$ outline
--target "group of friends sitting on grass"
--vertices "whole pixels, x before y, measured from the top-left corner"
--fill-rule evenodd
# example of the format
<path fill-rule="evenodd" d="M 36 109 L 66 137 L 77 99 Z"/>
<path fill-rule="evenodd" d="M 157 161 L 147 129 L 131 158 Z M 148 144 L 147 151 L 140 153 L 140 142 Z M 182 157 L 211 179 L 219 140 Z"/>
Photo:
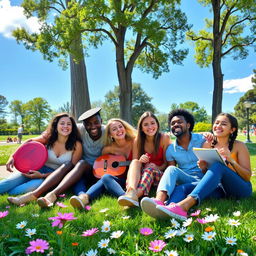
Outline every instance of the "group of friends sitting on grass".
<path fill-rule="evenodd" d="M 173 142 L 168 134 L 160 132 L 159 122 L 156 116 L 150 112 L 143 113 L 138 121 L 137 130 L 124 120 L 117 118 L 110 119 L 104 126 L 100 115 L 101 108 L 94 108 L 83 113 L 78 120 L 83 122 L 76 124 L 73 117 L 66 113 L 62 113 L 55 116 L 46 130 L 38 137 L 30 139 L 44 144 L 48 151 L 48 160 L 40 170 L 32 170 L 25 174 L 16 172 L 0 182 L 0 194 L 6 193 L 10 195 L 7 199 L 11 204 L 19 205 L 36 200 L 40 207 L 49 207 L 53 206 L 59 195 L 72 188 L 74 195 L 69 199 L 73 208 L 82 209 L 92 201 L 106 192 L 117 198 L 120 205 L 130 207 L 140 207 L 147 214 L 155 218 L 165 218 L 172 217 L 182 220 L 186 219 L 190 208 L 201 203 L 205 198 L 244 198 L 252 195 L 250 158 L 248 150 L 244 143 L 236 140 L 238 129 L 238 123 L 235 117 L 227 113 L 220 113 L 213 122 L 212 133 L 197 134 L 193 133 L 194 121 L 193 115 L 184 109 L 176 109 L 169 113 L 168 120 L 170 131 L 176 138 Z M 101 156 L 123 156 L 125 168 L 118 167 L 116 173 L 109 173 L 105 167 L 103 174 L 95 176 L 94 162 Z M 210 165 L 205 160 L 198 160 L 193 151 L 193 147 L 216 148 L 226 163 L 215 162 Z M 14 160 L 12 155 L 6 165 L 7 170 L 12 172 L 14 167 Z M 149 197 L 149 192 L 153 186 L 157 187 L 155 197 Z"/>

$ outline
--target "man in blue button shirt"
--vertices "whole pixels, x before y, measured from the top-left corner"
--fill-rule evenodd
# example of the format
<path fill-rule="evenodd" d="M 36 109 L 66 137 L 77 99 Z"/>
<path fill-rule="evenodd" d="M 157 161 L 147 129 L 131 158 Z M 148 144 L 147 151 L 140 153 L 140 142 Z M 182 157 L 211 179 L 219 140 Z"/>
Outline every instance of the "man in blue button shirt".
<path fill-rule="evenodd" d="M 162 217 L 161 212 L 155 207 L 158 205 L 164 205 L 164 203 L 167 199 L 167 204 L 170 202 L 177 202 L 184 198 L 187 193 L 192 190 L 196 183 L 202 178 L 203 174 L 201 170 L 197 165 L 198 160 L 193 151 L 193 147 L 201 147 L 207 138 L 211 141 L 212 137 L 209 133 L 205 136 L 201 134 L 196 134 L 192 133 L 194 126 L 194 116 L 186 110 L 182 109 L 177 109 L 170 112 L 168 119 L 170 130 L 176 139 L 173 143 L 169 145 L 166 151 L 166 158 L 169 166 L 165 171 L 158 186 L 157 191 L 156 198 L 151 198 L 145 197 L 141 202 L 142 210 L 151 216 L 157 218 Z M 184 184 L 184 186 L 178 186 L 176 185 Z"/>

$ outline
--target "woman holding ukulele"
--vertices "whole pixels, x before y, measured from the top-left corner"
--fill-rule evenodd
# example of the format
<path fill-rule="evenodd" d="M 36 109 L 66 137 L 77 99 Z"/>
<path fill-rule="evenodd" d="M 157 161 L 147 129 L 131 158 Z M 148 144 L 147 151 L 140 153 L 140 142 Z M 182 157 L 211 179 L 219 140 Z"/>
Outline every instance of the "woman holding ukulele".
<path fill-rule="evenodd" d="M 150 189 L 152 185 L 157 186 L 164 171 L 167 166 L 167 162 L 165 158 L 165 153 L 167 146 L 171 143 L 170 138 L 167 134 L 161 133 L 159 131 L 159 124 L 158 120 L 154 114 L 148 111 L 143 113 L 138 122 L 138 134 L 135 140 L 133 148 L 133 160 L 129 168 L 127 179 L 127 189 L 126 194 L 118 198 L 118 203 L 123 206 L 139 206 L 138 199 L 139 198 L 144 195 L 148 195 Z"/>
<path fill-rule="evenodd" d="M 102 151 L 102 155 L 106 155 L 108 154 L 120 156 L 124 156 L 128 160 L 132 160 L 132 148 L 135 136 L 136 136 L 136 130 L 129 124 L 123 120 L 117 118 L 109 119 L 105 129 L 104 140 L 104 147 Z M 114 196 L 118 197 L 124 193 L 123 187 L 125 186 L 126 172 L 119 176 L 115 176 L 110 174 L 105 174 L 93 185 L 86 191 L 82 191 L 76 196 L 72 196 L 70 199 L 70 204 L 75 208 L 81 209 L 85 207 L 90 201 L 100 196 L 103 192 L 107 191 Z"/>
<path fill-rule="evenodd" d="M 251 175 L 250 158 L 248 150 L 245 144 L 236 140 L 238 129 L 238 123 L 235 117 L 227 113 L 221 113 L 216 118 L 212 128 L 215 138 L 212 143 L 206 141 L 203 146 L 205 148 L 217 148 L 222 157 L 225 159 L 227 166 L 217 161 L 210 166 L 208 166 L 206 161 L 198 161 L 198 166 L 206 173 L 189 195 L 183 200 L 177 203 L 171 203 L 167 206 L 162 206 L 158 205 L 157 208 L 159 210 L 168 217 L 172 217 L 183 220 L 187 218 L 187 211 L 193 206 L 200 203 L 204 199 L 207 197 L 214 197 L 217 188 L 220 182 L 225 192 L 224 197 L 243 198 L 251 196 L 252 192 L 252 185 L 250 181 Z"/>

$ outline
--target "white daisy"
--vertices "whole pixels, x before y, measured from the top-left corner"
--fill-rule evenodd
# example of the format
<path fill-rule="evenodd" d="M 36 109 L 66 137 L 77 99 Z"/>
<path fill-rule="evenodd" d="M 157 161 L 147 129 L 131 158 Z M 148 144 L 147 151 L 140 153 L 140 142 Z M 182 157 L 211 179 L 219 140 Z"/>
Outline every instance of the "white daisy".
<path fill-rule="evenodd" d="M 109 221 L 103 221 L 103 225 L 110 226 L 111 224 L 111 222 Z"/>
<path fill-rule="evenodd" d="M 172 251 L 167 250 L 165 251 L 164 251 L 166 256 L 177 256 L 180 255 L 176 252 L 178 251 L 170 250 Z"/>
<path fill-rule="evenodd" d="M 216 234 L 216 232 L 204 232 L 204 234 L 202 234 L 202 238 L 205 240 L 209 241 L 213 240 Z"/>
<path fill-rule="evenodd" d="M 237 239 L 233 237 L 226 237 L 225 240 L 226 240 L 226 244 L 231 245 L 232 245 L 232 246 L 236 244 Z"/>
<path fill-rule="evenodd" d="M 241 223 L 237 220 L 233 219 L 229 219 L 228 222 L 228 224 L 232 226 L 236 226 L 236 227 L 240 225 Z"/>
<path fill-rule="evenodd" d="M 108 225 L 103 225 L 101 228 L 101 232 L 109 232 L 110 230 L 110 226 Z"/>
<path fill-rule="evenodd" d="M 188 242 L 188 243 L 193 241 L 194 239 L 194 235 L 192 234 L 188 234 L 184 236 L 186 237 L 182 239 L 187 242 Z"/>
<path fill-rule="evenodd" d="M 104 248 L 108 247 L 108 244 L 110 240 L 108 239 L 102 239 L 102 240 L 98 242 L 98 247 L 100 248 Z"/>
<path fill-rule="evenodd" d="M 26 229 L 26 233 L 25 236 L 27 236 L 31 238 L 31 236 L 36 234 L 36 229 Z"/>
<path fill-rule="evenodd" d="M 116 254 L 116 251 L 115 250 L 111 248 L 107 248 L 108 253 L 111 254 Z"/>
<path fill-rule="evenodd" d="M 90 249 L 92 250 L 89 250 L 86 254 L 86 256 L 97 256 L 98 251 L 96 250 Z"/>
<path fill-rule="evenodd" d="M 176 229 L 178 229 L 180 227 L 180 223 L 175 220 L 176 219 L 171 219 L 171 226 Z"/>
<path fill-rule="evenodd" d="M 119 230 L 118 231 L 112 232 L 111 236 L 110 236 L 113 240 L 113 238 L 117 239 L 117 238 L 121 237 L 121 236 L 124 232 Z"/>
<path fill-rule="evenodd" d="M 187 229 L 183 227 L 181 229 L 177 230 L 177 234 L 175 235 L 180 236 L 181 236 L 188 231 L 187 230 Z"/>
<path fill-rule="evenodd" d="M 213 214 L 215 215 L 211 214 L 209 215 L 204 218 L 207 223 L 211 222 L 215 222 L 219 217 L 217 214 Z"/>
<path fill-rule="evenodd" d="M 192 218 L 190 218 L 186 219 L 183 223 L 183 227 L 187 227 L 187 226 L 191 225 L 191 224 L 193 220 Z"/>
<path fill-rule="evenodd" d="M 237 217 L 238 217 L 242 214 L 241 213 L 240 211 L 237 211 L 233 212 L 233 215 Z"/>
<path fill-rule="evenodd" d="M 110 208 L 106 208 L 102 209 L 98 212 L 103 213 L 104 213 L 108 211 L 109 209 Z"/>
<path fill-rule="evenodd" d="M 122 220 L 123 218 L 125 220 L 130 218 L 132 216 L 122 216 Z"/>
<path fill-rule="evenodd" d="M 164 236 L 166 239 L 171 238 L 176 236 L 177 232 L 177 230 L 174 230 L 173 229 L 169 230 L 168 232 L 166 232 Z"/>
<path fill-rule="evenodd" d="M 19 223 L 16 225 L 17 230 L 18 229 L 22 229 L 27 225 L 27 221 L 23 221 Z"/>
<path fill-rule="evenodd" d="M 33 218 L 34 217 L 39 217 L 41 215 L 37 214 L 31 214 Z"/>

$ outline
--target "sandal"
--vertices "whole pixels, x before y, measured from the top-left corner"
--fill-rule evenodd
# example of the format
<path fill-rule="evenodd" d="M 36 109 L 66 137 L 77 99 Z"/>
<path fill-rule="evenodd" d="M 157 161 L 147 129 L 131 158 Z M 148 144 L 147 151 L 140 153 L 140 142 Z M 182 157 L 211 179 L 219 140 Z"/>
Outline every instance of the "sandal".
<path fill-rule="evenodd" d="M 37 201 L 38 205 L 42 208 L 48 208 L 53 206 L 55 201 L 57 200 L 57 199 L 56 195 L 52 192 L 48 193 L 45 197 L 41 197 L 37 199 Z"/>
<path fill-rule="evenodd" d="M 20 205 L 31 201 L 35 201 L 37 199 L 33 194 L 32 192 L 29 192 L 25 194 L 20 196 L 14 197 L 8 197 L 7 199 L 9 203 L 14 204 L 19 206 Z"/>

